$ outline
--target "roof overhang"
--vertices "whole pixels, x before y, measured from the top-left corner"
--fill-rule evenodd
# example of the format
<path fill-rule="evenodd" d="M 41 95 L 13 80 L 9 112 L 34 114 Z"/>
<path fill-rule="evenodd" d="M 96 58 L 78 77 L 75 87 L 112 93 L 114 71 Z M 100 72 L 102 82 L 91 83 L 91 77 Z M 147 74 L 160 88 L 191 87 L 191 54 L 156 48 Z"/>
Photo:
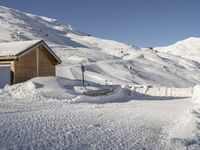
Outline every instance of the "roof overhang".
<path fill-rule="evenodd" d="M 43 43 L 43 44 L 50 54 L 54 57 L 57 62 L 57 64 L 61 64 L 62 62 L 62 61 L 53 51 L 42 39 L 40 42 Z"/>
<path fill-rule="evenodd" d="M 41 43 L 45 48 L 46 48 L 49 53 L 55 60 L 55 64 L 60 64 L 62 63 L 61 59 L 53 52 L 53 50 L 42 40 L 38 42 L 24 50 L 14 56 L 0 56 L 0 62 L 7 61 L 14 61 L 20 59 L 20 58 L 34 49 L 40 46 Z"/>
<path fill-rule="evenodd" d="M 3 56 L 5 57 L 0 57 L 0 62 L 7 61 L 13 61 L 19 59 L 15 56 Z"/>

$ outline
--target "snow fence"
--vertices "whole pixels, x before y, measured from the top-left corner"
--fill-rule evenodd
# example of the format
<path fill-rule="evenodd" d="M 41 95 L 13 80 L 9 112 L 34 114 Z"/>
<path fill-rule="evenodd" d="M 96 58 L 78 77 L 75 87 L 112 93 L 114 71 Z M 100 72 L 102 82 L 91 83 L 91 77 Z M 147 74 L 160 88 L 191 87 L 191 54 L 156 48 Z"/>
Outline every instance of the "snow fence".
<path fill-rule="evenodd" d="M 129 86 L 131 85 L 125 87 L 129 88 L 128 89 L 137 93 L 153 96 L 159 96 L 176 97 L 191 97 L 193 94 L 193 88 L 191 87 L 187 88 L 183 88 L 167 87 L 161 87 L 147 86 L 143 86 L 133 85 Z"/>

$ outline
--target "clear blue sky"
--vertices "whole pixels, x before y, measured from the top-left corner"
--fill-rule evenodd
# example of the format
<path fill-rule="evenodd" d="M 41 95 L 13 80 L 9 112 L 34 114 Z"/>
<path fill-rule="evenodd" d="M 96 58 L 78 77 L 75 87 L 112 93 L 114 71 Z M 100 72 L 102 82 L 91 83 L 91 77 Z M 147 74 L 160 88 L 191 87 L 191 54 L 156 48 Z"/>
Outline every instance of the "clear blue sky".
<path fill-rule="evenodd" d="M 1 0 L 0 5 L 10 7 L 32 13 L 58 19 L 63 23 L 70 24 L 77 29 L 95 36 L 120 41 L 126 43 L 144 47 L 151 46 L 164 46 L 189 37 L 191 36 L 200 37 L 200 0 Z"/>

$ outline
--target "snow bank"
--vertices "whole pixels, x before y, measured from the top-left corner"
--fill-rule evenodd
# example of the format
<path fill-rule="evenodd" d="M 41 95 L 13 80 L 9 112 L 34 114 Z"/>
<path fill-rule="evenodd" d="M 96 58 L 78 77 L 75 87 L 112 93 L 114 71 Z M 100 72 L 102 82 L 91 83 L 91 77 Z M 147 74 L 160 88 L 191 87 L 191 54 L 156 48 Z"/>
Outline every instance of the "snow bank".
<path fill-rule="evenodd" d="M 199 106 L 198 104 L 194 104 L 192 111 L 191 109 L 185 112 L 180 118 L 175 125 L 170 131 L 169 137 L 171 140 L 171 149 L 186 149 L 185 147 L 187 147 L 187 149 L 199 149 L 200 148 L 199 144 L 199 140 L 197 134 L 198 132 L 199 134 L 199 127 L 198 129 L 199 123 Z M 199 84 L 192 88 L 192 100 L 197 103 L 199 103 L 200 101 L 200 86 Z"/>
<path fill-rule="evenodd" d="M 129 92 L 125 89 L 121 88 L 121 86 L 116 86 L 114 87 L 113 88 L 113 92 L 109 93 L 105 95 L 99 96 L 95 96 L 93 97 L 85 95 L 81 95 L 76 98 L 69 101 L 71 103 L 95 103 L 99 104 L 109 102 L 120 102 L 125 99 L 129 96 Z"/>
<path fill-rule="evenodd" d="M 70 80 L 65 78 L 57 77 L 38 77 L 30 80 L 26 82 L 17 84 L 10 86 L 6 86 L 2 92 L 4 95 L 12 97 L 16 99 L 36 100 L 55 101 L 60 101 L 70 103 L 101 103 L 117 101 L 127 98 L 128 94 L 126 93 L 128 93 L 127 89 L 124 89 L 120 87 L 122 86 L 114 85 L 111 86 L 107 85 L 99 85 L 95 84 L 90 86 L 81 86 L 82 82 L 75 80 Z M 83 93 L 88 91 L 103 90 L 107 90 L 108 88 L 111 92 L 108 93 L 104 95 L 98 96 L 88 96 L 83 94 Z"/>
<path fill-rule="evenodd" d="M 39 100 L 39 97 L 36 92 L 36 90 L 38 87 L 39 86 L 35 83 L 31 81 L 27 81 L 27 82 L 14 85 L 11 86 L 7 85 L 5 87 L 2 93 L 8 95 L 6 96 L 11 96 L 11 97 L 19 99 L 24 98 L 30 98 L 37 97 Z"/>
<path fill-rule="evenodd" d="M 175 87 L 170 88 L 164 87 L 142 86 L 136 86 L 104 85 L 100 85 L 93 83 L 90 84 L 90 86 L 82 86 L 80 81 L 74 80 L 70 80 L 65 78 L 57 77 L 37 77 L 39 78 L 34 78 L 26 82 L 18 84 L 11 86 L 6 86 L 1 94 L 6 94 L 14 98 L 23 99 L 25 98 L 29 100 L 36 100 L 57 101 L 61 101 L 71 103 L 95 103 L 116 102 L 120 102 L 140 97 L 143 95 L 154 97 L 191 97 L 193 89 L 191 88 L 173 88 Z M 101 95 L 100 93 L 99 96 L 95 96 L 83 95 L 87 92 L 92 92 L 105 91 L 108 90 L 110 91 Z M 194 88 L 194 93 L 193 97 L 198 96 L 199 85 Z"/>
<path fill-rule="evenodd" d="M 195 101 L 193 102 L 197 102 L 200 103 L 200 85 L 199 84 L 197 85 L 193 88 L 193 92 L 192 99 Z"/>
<path fill-rule="evenodd" d="M 187 149 L 184 147 L 192 147 L 196 146 L 196 141 L 195 137 L 197 132 L 198 132 L 196 126 L 197 128 L 197 123 L 196 125 L 197 120 L 195 115 L 193 114 L 195 113 L 190 111 L 192 110 L 189 110 L 184 113 L 183 114 L 174 126 L 170 129 L 169 133 L 169 137 L 170 141 L 171 149 Z M 195 147 L 194 149 L 196 149 Z M 197 149 L 199 149 L 198 147 Z"/>
<path fill-rule="evenodd" d="M 160 96 L 177 97 L 191 97 L 192 95 L 192 93 L 193 89 L 191 87 L 187 88 L 180 88 L 170 87 L 172 88 L 166 87 L 162 87 L 146 86 L 138 85 L 134 85 L 132 86 L 128 86 L 129 89 L 135 92 L 148 95 L 153 96 Z"/>
<path fill-rule="evenodd" d="M 6 94 L 9 95 L 15 98 L 26 98 L 32 100 L 41 100 L 50 98 L 51 99 L 59 99 L 70 98 L 74 98 L 75 93 L 73 87 L 76 83 L 77 82 L 73 81 L 64 78 L 54 77 L 37 77 L 23 83 L 16 84 L 11 86 L 6 86 L 4 89 L 4 93 L 8 93 Z"/>

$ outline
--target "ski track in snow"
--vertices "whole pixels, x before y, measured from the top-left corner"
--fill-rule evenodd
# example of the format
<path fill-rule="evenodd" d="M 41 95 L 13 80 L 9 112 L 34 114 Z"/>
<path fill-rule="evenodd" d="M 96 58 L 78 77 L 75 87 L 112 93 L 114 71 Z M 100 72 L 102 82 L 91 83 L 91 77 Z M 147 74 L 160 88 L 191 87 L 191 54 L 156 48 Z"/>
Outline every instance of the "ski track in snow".
<path fill-rule="evenodd" d="M 1 98 L 0 105 L 0 148 L 11 149 L 140 149 L 144 148 L 149 149 L 166 149 L 170 144 L 167 138 L 168 134 L 168 130 L 181 115 L 186 111 L 192 108 L 193 106 L 189 99 L 148 101 L 140 101 L 134 100 L 124 103 L 108 103 L 99 105 L 95 104 L 72 104 L 56 102 L 30 101 L 19 99 L 12 100 Z"/>

